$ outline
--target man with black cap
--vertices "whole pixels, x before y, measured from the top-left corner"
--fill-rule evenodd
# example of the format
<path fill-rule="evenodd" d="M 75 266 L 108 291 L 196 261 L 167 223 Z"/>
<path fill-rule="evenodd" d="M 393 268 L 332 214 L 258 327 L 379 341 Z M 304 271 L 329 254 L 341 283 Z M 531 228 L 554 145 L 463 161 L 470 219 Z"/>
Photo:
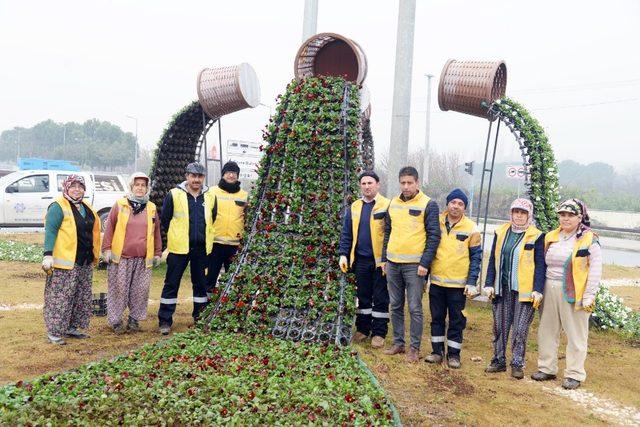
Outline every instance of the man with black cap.
<path fill-rule="evenodd" d="M 217 186 L 212 189 L 218 201 L 218 214 L 214 224 L 214 238 L 213 249 L 209 259 L 207 281 L 207 292 L 209 296 L 214 292 L 219 274 L 223 264 L 227 272 L 232 259 L 237 252 L 244 229 L 244 221 L 248 195 L 246 191 L 242 190 L 238 181 L 240 169 L 236 162 L 230 161 L 224 164 L 221 173 L 221 178 Z"/>
<path fill-rule="evenodd" d="M 382 348 L 388 331 L 389 313 L 389 297 L 386 279 L 382 272 L 382 249 L 384 237 L 384 221 L 390 201 L 379 193 L 379 177 L 374 171 L 365 171 L 360 175 L 359 180 L 362 198 L 355 201 L 345 213 L 339 247 L 339 266 L 345 274 L 351 267 L 355 274 L 358 305 L 356 312 L 356 332 L 352 340 L 354 342 L 361 342 L 372 336 L 371 344 L 373 348 Z"/>
<path fill-rule="evenodd" d="M 429 291 L 429 301 L 431 316 L 431 333 L 432 353 L 425 358 L 426 363 L 442 363 L 445 353 L 445 333 L 447 312 L 449 317 L 448 328 L 446 335 L 447 362 L 450 368 L 457 369 L 461 366 L 460 360 L 463 332 L 466 325 L 466 318 L 463 312 L 466 301 L 465 295 L 472 298 L 478 293 L 476 286 L 481 266 L 482 254 L 480 233 L 475 223 L 464 214 L 469 201 L 466 195 L 461 189 L 455 189 L 446 197 L 447 209 L 439 216 L 441 238 L 435 257 L 431 265 L 431 285 Z"/>
<path fill-rule="evenodd" d="M 186 168 L 186 180 L 170 191 L 164 199 L 161 215 L 161 225 L 167 233 L 167 248 L 169 252 L 167 259 L 167 270 L 158 313 L 160 332 L 164 335 L 169 335 L 177 302 L 177 296 L 183 274 L 188 264 L 190 264 L 194 308 L 192 314 L 196 322 L 200 313 L 207 303 L 205 271 L 207 267 L 207 257 L 212 251 L 214 231 L 213 224 L 216 218 L 217 203 L 215 194 L 204 184 L 205 172 L 204 166 L 198 163 L 189 163 Z"/>

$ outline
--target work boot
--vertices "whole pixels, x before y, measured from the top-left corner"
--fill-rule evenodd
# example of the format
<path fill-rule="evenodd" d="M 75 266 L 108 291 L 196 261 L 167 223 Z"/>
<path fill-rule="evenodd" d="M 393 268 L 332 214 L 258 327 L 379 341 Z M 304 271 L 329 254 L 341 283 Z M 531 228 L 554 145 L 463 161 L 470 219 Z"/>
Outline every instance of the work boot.
<path fill-rule="evenodd" d="M 367 339 L 369 337 L 368 336 L 361 332 L 357 331 L 353 336 L 351 340 L 351 343 L 361 343 Z"/>
<path fill-rule="evenodd" d="M 126 333 L 126 328 L 121 322 L 116 324 L 113 327 L 113 332 L 117 335 L 121 335 L 125 333 Z"/>
<path fill-rule="evenodd" d="M 537 371 L 531 375 L 531 378 L 536 381 L 546 381 L 556 379 L 556 375 L 550 374 L 545 373 L 541 371 Z"/>
<path fill-rule="evenodd" d="M 89 338 L 90 336 L 84 333 L 83 333 L 75 328 L 69 328 L 64 336 L 68 338 L 83 339 Z"/>
<path fill-rule="evenodd" d="M 165 336 L 170 334 L 171 330 L 171 326 L 167 324 L 161 324 L 159 328 L 160 333 Z"/>
<path fill-rule="evenodd" d="M 449 368 L 454 369 L 459 369 L 461 366 L 461 362 L 459 357 L 457 356 L 449 356 L 448 359 L 448 364 Z"/>
<path fill-rule="evenodd" d="M 131 317 L 129 317 L 127 327 L 128 330 L 132 332 L 139 332 L 141 329 L 137 320 Z"/>
<path fill-rule="evenodd" d="M 382 348 L 384 347 L 384 343 L 385 341 L 383 337 L 379 336 L 374 336 L 371 341 L 371 347 L 377 349 Z"/>
<path fill-rule="evenodd" d="M 440 354 L 436 353 L 432 353 L 425 357 L 425 362 L 434 364 L 441 363 L 443 359 L 443 356 Z"/>
<path fill-rule="evenodd" d="M 524 377 L 524 372 L 522 368 L 520 367 L 512 367 L 511 370 L 511 376 L 516 379 L 523 379 Z"/>
<path fill-rule="evenodd" d="M 579 388 L 581 384 L 581 382 L 577 380 L 570 378 L 565 378 L 563 381 L 562 386 L 564 389 L 573 390 Z"/>
<path fill-rule="evenodd" d="M 501 364 L 497 362 L 492 362 L 485 368 L 485 372 L 490 373 L 505 372 L 506 370 L 506 366 L 505 364 Z"/>
<path fill-rule="evenodd" d="M 394 344 L 390 347 L 384 350 L 382 354 L 389 355 L 394 355 L 398 354 L 405 353 L 405 348 L 402 346 Z"/>
<path fill-rule="evenodd" d="M 406 355 L 407 362 L 412 363 L 417 363 L 419 360 L 419 349 L 413 348 L 415 347 L 410 347 L 409 353 Z"/>

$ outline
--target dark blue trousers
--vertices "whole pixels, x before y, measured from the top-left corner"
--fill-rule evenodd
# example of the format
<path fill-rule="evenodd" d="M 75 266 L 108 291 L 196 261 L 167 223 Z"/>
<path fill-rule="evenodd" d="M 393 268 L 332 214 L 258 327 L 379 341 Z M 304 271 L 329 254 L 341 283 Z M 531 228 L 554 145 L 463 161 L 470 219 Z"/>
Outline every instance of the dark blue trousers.
<path fill-rule="evenodd" d="M 228 271 L 233 257 L 239 248 L 237 246 L 214 243 L 212 251 L 209 257 L 209 261 L 207 277 L 207 292 L 211 293 L 217 285 L 217 280 L 223 264 L 225 268 L 225 272 Z"/>
<path fill-rule="evenodd" d="M 445 329 L 446 331 L 447 355 L 460 357 L 459 356 L 461 350 L 463 337 L 463 331 L 466 325 L 466 319 L 462 312 L 465 307 L 466 301 L 463 288 L 449 288 L 431 284 L 429 291 L 429 303 L 431 315 L 431 338 L 433 353 L 445 355 Z M 446 327 L 446 319 L 448 313 L 448 330 Z"/>
<path fill-rule="evenodd" d="M 357 257 L 354 263 L 353 267 L 356 278 L 356 291 L 358 302 L 358 307 L 356 311 L 356 330 L 368 336 L 371 335 L 385 338 L 388 331 L 389 313 L 389 298 L 386 277 L 382 275 L 381 267 L 376 268 L 375 262 L 373 258 L 369 259 Z"/>

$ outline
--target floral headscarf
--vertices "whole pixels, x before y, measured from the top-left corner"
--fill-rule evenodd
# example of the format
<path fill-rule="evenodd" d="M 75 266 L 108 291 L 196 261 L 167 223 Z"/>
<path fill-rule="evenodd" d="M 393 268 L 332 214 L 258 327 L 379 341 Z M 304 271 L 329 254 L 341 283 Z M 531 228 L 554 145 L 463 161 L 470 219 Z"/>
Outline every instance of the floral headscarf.
<path fill-rule="evenodd" d="M 590 225 L 590 218 L 588 213 L 586 204 L 579 199 L 574 198 L 567 200 L 560 205 L 557 211 L 558 213 L 563 212 L 568 212 L 577 215 L 581 217 L 581 221 L 578 227 L 576 236 L 578 239 L 587 231 L 591 230 Z"/>
<path fill-rule="evenodd" d="M 129 191 L 126 196 L 128 200 L 129 204 L 132 208 L 134 215 L 143 211 L 148 203 L 151 189 L 149 177 L 145 174 L 141 172 L 137 172 L 132 175 L 129 184 Z M 141 197 L 136 197 L 133 192 L 133 187 L 136 179 L 141 179 L 139 178 L 147 180 L 147 191 L 145 195 Z"/>
<path fill-rule="evenodd" d="M 533 206 L 530 200 L 523 198 L 518 198 L 511 203 L 510 211 L 511 229 L 513 232 L 520 233 L 526 231 L 533 222 Z M 515 224 L 513 220 L 513 209 L 520 209 L 526 211 L 528 214 L 527 222 L 521 226 Z"/>
<path fill-rule="evenodd" d="M 82 197 L 76 200 L 70 196 L 69 191 L 70 187 L 75 183 L 80 183 L 86 192 L 86 186 L 84 178 L 82 176 L 74 174 L 70 174 L 67 178 L 62 184 L 63 192 L 63 196 L 68 200 L 73 203 L 78 204 L 82 202 Z"/>

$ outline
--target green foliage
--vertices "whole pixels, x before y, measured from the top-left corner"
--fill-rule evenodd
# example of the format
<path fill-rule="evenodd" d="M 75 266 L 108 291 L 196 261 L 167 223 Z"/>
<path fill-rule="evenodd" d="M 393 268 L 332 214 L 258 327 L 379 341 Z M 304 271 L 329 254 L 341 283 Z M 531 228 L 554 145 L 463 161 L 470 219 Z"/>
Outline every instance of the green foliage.
<path fill-rule="evenodd" d="M 108 122 L 92 119 L 82 123 L 71 122 L 65 123 L 59 123 L 49 120 L 37 124 L 30 128 L 16 128 L 2 132 L 0 136 L 0 160 L 9 161 L 15 161 L 18 154 L 22 157 L 35 157 L 49 159 L 61 159 L 78 162 L 80 164 L 104 169 L 117 166 L 125 166 L 132 163 L 135 144 L 135 136 L 130 132 L 124 132 L 117 126 Z"/>
<path fill-rule="evenodd" d="M 8 240 L 0 240 L 0 261 L 11 261 L 34 262 L 40 262 L 42 259 L 43 249 L 42 245 L 30 244 Z"/>
<path fill-rule="evenodd" d="M 221 289 L 228 288 L 216 293 L 217 313 L 211 322 L 212 328 L 253 333 L 266 333 L 272 330 L 276 317 L 291 309 L 303 314 L 306 321 L 326 324 L 336 321 L 337 316 L 344 315 L 352 320 L 355 311 L 353 295 L 354 277 L 350 274 L 345 281 L 339 271 L 335 257 L 341 229 L 341 214 L 344 206 L 349 204 L 358 190 L 357 177 L 362 165 L 361 145 L 358 137 L 360 124 L 358 87 L 348 86 L 347 125 L 343 130 L 341 114 L 346 83 L 342 78 L 320 77 L 290 83 L 277 108 L 275 120 L 270 122 L 264 135 L 266 145 L 256 187 L 250 198 L 250 208 L 246 223 L 247 236 L 243 253 L 227 274 L 221 277 Z M 349 159 L 345 164 L 345 148 Z M 345 179 L 349 185 L 345 194 Z"/>
<path fill-rule="evenodd" d="M 621 332 L 622 334 L 635 341 L 640 341 L 640 313 L 635 312 L 624 304 L 624 300 L 620 297 L 613 294 L 607 287 L 601 286 L 596 295 L 596 304 L 595 309 L 592 315 L 593 322 L 597 328 L 604 330 L 615 330 Z"/>
<path fill-rule="evenodd" d="M 558 171 L 554 156 L 553 150 L 543 129 L 536 119 L 532 117 L 526 109 L 518 103 L 508 98 L 504 98 L 495 102 L 494 106 L 500 113 L 501 118 L 521 140 L 529 157 L 529 168 L 531 183 L 529 190 L 529 195 L 534 207 L 534 214 L 537 225 L 542 231 L 548 231 L 558 226 L 557 215 L 555 211 L 559 202 Z"/>
<path fill-rule="evenodd" d="M 86 365 L 64 374 L 42 376 L 31 382 L 20 382 L 0 389 L 0 423 L 4 425 L 103 425 L 299 425 L 312 423 L 338 425 L 342 423 L 367 425 L 392 425 L 392 413 L 382 391 L 371 382 L 363 368 L 358 363 L 357 356 L 346 349 L 334 346 L 305 345 L 265 337 L 250 339 L 242 335 L 215 333 L 209 335 L 191 331 L 112 359 Z"/>

